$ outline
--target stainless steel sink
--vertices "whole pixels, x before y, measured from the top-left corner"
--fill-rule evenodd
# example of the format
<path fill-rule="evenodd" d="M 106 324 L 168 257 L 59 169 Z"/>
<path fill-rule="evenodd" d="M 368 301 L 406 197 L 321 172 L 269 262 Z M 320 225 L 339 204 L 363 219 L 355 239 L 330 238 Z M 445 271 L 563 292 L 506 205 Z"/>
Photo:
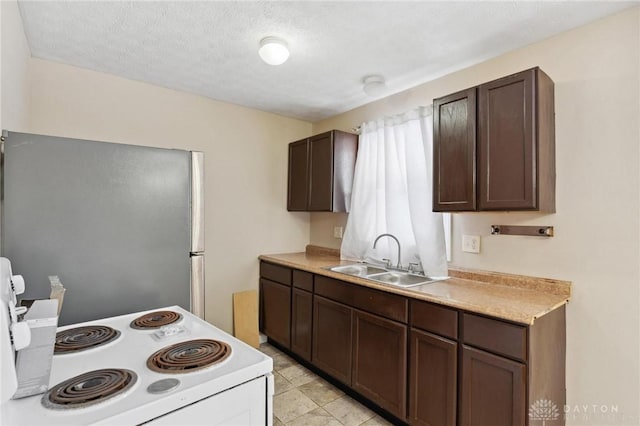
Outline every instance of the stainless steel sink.
<path fill-rule="evenodd" d="M 328 268 L 332 271 L 355 276 L 366 277 L 370 275 L 384 273 L 388 271 L 385 269 L 366 264 L 354 264 L 352 265 L 345 265 L 332 267 Z"/>
<path fill-rule="evenodd" d="M 352 276 L 356 276 L 378 282 L 405 288 L 427 284 L 446 279 L 447 278 L 434 278 L 423 275 L 409 273 L 404 271 L 390 270 L 368 264 L 362 263 L 361 264 L 343 265 L 326 268 L 332 271 Z"/>
<path fill-rule="evenodd" d="M 407 272 L 397 271 L 388 271 L 387 273 L 376 274 L 366 277 L 369 279 L 375 281 L 393 285 L 403 287 L 412 287 L 439 281 L 439 279 L 435 279 L 422 275 L 411 274 Z"/>

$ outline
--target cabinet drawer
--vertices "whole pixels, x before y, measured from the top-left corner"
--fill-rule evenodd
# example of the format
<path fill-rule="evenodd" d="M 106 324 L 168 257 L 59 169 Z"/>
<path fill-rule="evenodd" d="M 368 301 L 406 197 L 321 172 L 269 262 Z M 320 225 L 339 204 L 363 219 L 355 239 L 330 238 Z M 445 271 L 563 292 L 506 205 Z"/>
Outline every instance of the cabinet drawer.
<path fill-rule="evenodd" d="M 307 291 L 312 292 L 313 290 L 313 274 L 307 272 L 294 269 L 292 275 L 292 280 L 293 286 Z"/>
<path fill-rule="evenodd" d="M 269 263 L 263 261 L 260 265 L 260 276 L 279 283 L 286 285 L 291 286 L 291 269 L 286 267 Z"/>
<path fill-rule="evenodd" d="M 526 360 L 527 344 L 527 331 L 525 327 L 475 315 L 465 313 L 463 316 L 463 337 L 464 343 L 502 355 L 521 360 Z"/>
<path fill-rule="evenodd" d="M 320 295 L 347 305 L 397 321 L 407 323 L 408 317 L 408 300 L 404 297 L 384 292 L 355 285 L 345 282 L 322 276 L 316 274 L 315 281 L 315 293 Z"/>
<path fill-rule="evenodd" d="M 439 306 L 431 303 L 414 300 L 411 300 L 411 307 L 410 324 L 414 327 L 457 340 L 458 334 L 458 315 L 457 311 Z"/>

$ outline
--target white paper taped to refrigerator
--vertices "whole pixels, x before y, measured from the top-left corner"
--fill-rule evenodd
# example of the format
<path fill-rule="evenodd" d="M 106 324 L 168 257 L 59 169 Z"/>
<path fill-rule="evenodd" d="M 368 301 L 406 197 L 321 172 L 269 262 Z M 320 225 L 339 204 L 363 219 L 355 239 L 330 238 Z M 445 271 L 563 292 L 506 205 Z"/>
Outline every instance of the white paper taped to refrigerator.
<path fill-rule="evenodd" d="M 47 276 L 50 282 L 51 288 L 50 299 L 54 299 L 58 301 L 57 313 L 59 317 L 61 310 L 64 297 L 66 290 L 60 281 L 59 276 Z"/>

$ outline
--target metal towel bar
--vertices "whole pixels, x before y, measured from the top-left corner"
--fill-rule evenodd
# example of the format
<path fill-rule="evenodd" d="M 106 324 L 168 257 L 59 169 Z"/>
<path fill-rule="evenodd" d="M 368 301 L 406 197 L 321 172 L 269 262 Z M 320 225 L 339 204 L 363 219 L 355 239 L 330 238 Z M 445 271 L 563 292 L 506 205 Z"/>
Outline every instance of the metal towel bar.
<path fill-rule="evenodd" d="M 514 235 L 527 236 L 550 237 L 554 235 L 554 226 L 524 226 L 502 225 L 491 225 L 491 235 Z"/>

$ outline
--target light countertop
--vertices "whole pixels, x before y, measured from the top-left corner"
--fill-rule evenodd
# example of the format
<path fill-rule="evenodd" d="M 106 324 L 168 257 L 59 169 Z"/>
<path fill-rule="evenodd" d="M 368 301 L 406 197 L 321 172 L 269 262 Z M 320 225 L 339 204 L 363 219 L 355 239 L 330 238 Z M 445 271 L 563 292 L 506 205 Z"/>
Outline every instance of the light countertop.
<path fill-rule="evenodd" d="M 451 307 L 528 325 L 533 324 L 534 320 L 567 303 L 571 294 L 571 283 L 566 281 L 473 270 L 449 267 L 449 279 L 410 288 L 402 288 L 328 270 L 327 267 L 356 263 L 342 260 L 330 251 L 309 251 L 307 252 L 263 255 L 259 256 L 261 260 L 337 279 L 359 285 Z"/>

